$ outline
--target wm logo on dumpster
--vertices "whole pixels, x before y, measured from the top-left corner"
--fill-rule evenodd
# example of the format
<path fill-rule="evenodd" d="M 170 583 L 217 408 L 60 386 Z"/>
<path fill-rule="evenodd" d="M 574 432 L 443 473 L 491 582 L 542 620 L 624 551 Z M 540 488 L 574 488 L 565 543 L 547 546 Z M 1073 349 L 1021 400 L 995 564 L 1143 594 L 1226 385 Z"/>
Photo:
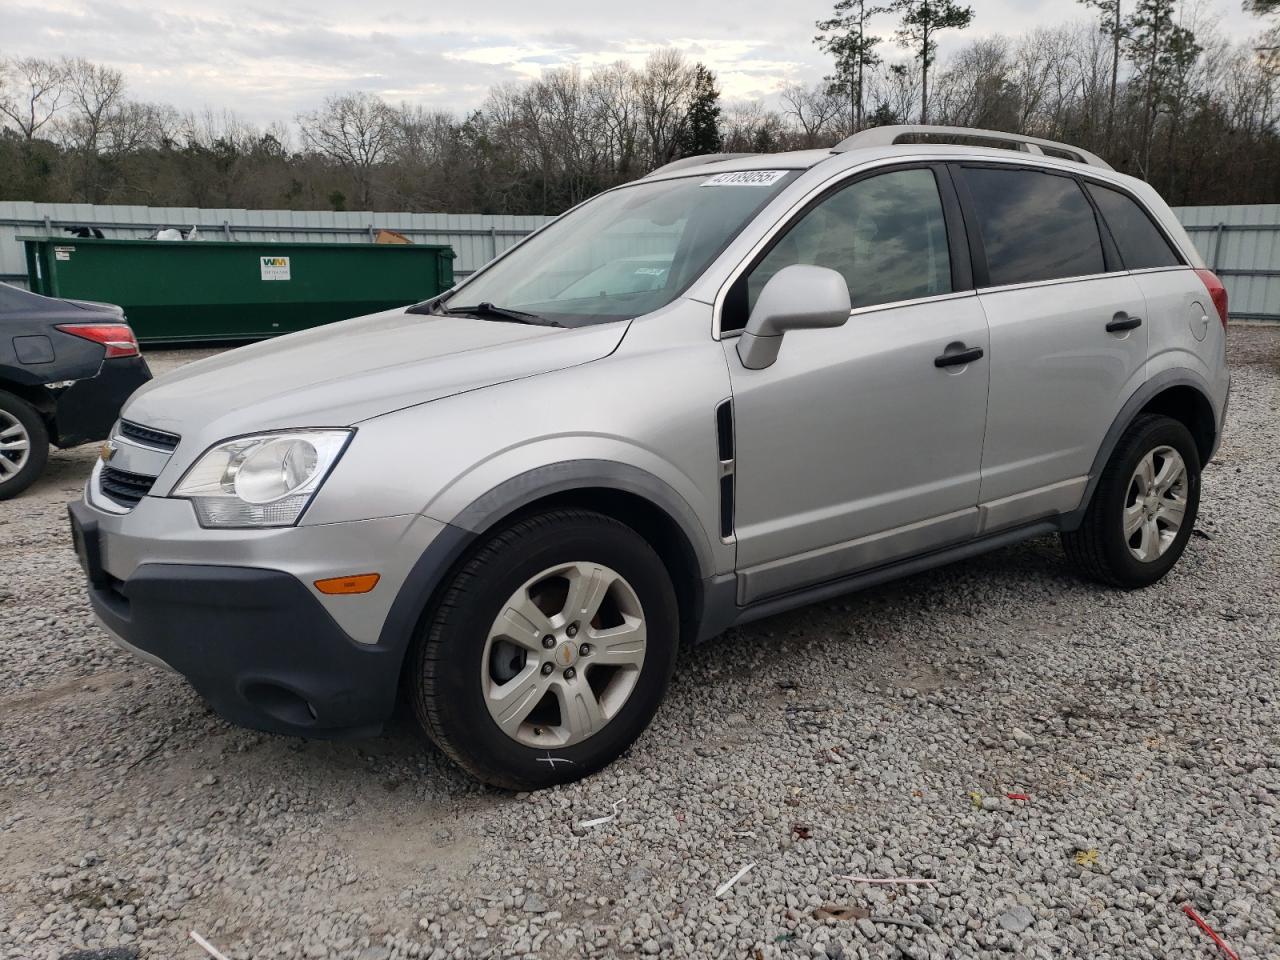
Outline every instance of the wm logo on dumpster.
<path fill-rule="evenodd" d="M 290 268 L 290 258 L 281 256 L 259 256 L 261 277 L 262 281 L 291 280 Z"/>

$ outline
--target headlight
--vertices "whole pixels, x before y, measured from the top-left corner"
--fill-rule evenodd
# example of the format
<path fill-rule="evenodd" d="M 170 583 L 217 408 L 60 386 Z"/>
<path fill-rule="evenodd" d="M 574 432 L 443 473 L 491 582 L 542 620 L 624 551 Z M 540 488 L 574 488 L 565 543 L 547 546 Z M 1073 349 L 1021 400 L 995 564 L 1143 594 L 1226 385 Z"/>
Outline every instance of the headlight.
<path fill-rule="evenodd" d="M 351 436 L 350 430 L 301 430 L 257 435 L 225 441 L 211 448 L 189 469 L 172 493 L 172 497 L 190 499 L 202 527 L 227 527 L 288 526 L 295 523 L 340 456 Z"/>

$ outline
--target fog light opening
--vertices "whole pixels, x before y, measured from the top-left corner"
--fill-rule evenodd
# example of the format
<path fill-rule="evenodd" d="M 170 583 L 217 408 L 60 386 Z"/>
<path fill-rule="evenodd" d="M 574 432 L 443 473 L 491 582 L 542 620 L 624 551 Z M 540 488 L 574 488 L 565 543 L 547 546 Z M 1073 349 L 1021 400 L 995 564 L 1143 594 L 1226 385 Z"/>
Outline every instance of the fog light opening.
<path fill-rule="evenodd" d="M 263 682 L 248 684 L 244 689 L 244 697 L 251 704 L 277 720 L 295 726 L 310 726 L 315 724 L 318 719 L 318 715 L 313 705 L 303 697 L 279 685 Z"/>

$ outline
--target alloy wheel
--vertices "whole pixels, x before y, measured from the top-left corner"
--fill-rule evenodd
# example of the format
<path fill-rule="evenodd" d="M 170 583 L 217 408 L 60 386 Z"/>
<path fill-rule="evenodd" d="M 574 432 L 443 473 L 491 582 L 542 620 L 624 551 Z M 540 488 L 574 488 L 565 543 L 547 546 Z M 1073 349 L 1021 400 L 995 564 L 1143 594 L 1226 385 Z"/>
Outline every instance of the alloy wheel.
<path fill-rule="evenodd" d="M 1130 481 L 1123 511 L 1123 526 L 1125 541 L 1132 555 L 1141 562 L 1152 562 L 1164 554 L 1178 536 L 1187 509 L 1188 473 L 1183 457 L 1171 446 L 1160 446 L 1148 452 L 1139 462 Z"/>
<path fill-rule="evenodd" d="M 6 410 L 0 410 L 0 483 L 13 479 L 23 468 L 29 459 L 31 443 L 26 427 L 14 416 Z"/>
<path fill-rule="evenodd" d="M 529 579 L 507 599 L 488 632 L 481 665 L 481 685 L 490 715 L 507 736 L 529 747 L 567 746 L 581 742 L 598 732 L 618 714 L 636 686 L 645 657 L 646 623 L 635 589 L 617 572 L 600 564 L 582 561 L 556 565 Z"/>

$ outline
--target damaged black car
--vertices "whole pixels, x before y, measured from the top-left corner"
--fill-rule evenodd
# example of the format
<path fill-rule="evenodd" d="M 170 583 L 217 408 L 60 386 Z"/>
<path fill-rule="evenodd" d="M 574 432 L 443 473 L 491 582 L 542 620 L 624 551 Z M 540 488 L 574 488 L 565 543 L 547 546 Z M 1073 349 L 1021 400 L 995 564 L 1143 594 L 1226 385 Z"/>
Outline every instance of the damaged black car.
<path fill-rule="evenodd" d="M 12 498 L 30 486 L 45 468 L 50 446 L 65 448 L 107 438 L 125 400 L 152 377 L 121 308 L 107 304 L 47 298 L 0 282 L 0 500 Z"/>

